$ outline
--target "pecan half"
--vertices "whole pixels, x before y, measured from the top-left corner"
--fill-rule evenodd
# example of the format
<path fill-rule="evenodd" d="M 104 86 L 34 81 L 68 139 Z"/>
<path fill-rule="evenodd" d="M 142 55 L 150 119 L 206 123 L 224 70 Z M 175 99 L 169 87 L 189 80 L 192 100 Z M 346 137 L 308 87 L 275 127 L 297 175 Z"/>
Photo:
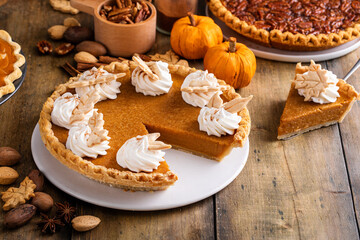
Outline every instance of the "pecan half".
<path fill-rule="evenodd" d="M 55 53 L 59 55 L 65 55 L 72 51 L 73 50 L 75 46 L 73 44 L 69 43 L 64 43 L 60 45 L 55 49 Z"/>
<path fill-rule="evenodd" d="M 37 47 L 40 53 L 41 52 L 43 54 L 47 54 L 52 53 L 53 49 L 51 43 L 45 40 L 42 40 L 37 43 Z"/>

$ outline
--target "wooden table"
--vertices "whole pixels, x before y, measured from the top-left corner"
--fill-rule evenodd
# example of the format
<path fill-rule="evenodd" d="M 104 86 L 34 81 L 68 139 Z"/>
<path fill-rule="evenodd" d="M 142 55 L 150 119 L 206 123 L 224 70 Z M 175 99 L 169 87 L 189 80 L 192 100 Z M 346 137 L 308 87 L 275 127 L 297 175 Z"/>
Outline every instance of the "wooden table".
<path fill-rule="evenodd" d="M 78 233 L 67 228 L 53 235 L 42 235 L 36 224 L 39 220 L 39 216 L 32 219 L 30 223 L 17 230 L 8 230 L 2 227 L 0 237 L 10 239 L 36 239 L 41 238 L 72 239 L 359 239 L 359 228 L 360 166 L 359 162 L 360 150 L 360 106 L 357 102 L 343 123 L 311 132 L 286 141 L 276 141 L 277 129 L 294 72 L 295 64 L 271 61 L 257 58 L 257 71 L 250 85 L 239 92 L 245 96 L 251 94 L 255 96 L 249 106 L 252 119 L 252 128 L 250 138 L 250 153 L 247 164 L 239 176 L 225 189 L 213 196 L 192 205 L 171 210 L 152 212 L 136 212 L 115 210 L 100 207 L 75 199 L 54 187 L 50 182 L 46 182 L 45 191 L 57 201 L 68 201 L 77 207 L 78 214 L 90 214 L 100 217 L 102 222 L 96 229 L 85 233 Z M 36 167 L 32 158 L 30 145 L 31 135 L 38 120 L 42 105 L 57 85 L 66 81 L 68 77 L 58 66 L 68 61 L 72 61 L 72 57 L 40 56 L 35 46 L 39 40 L 48 39 L 47 30 L 50 26 L 62 23 L 63 19 L 69 15 L 53 11 L 47 0 L 12 0 L 0 7 L 0 29 L 6 29 L 22 47 L 28 64 L 25 81 L 21 88 L 10 100 L 0 107 L 0 146 L 10 146 L 19 150 L 23 157 L 20 163 L 14 167 L 21 176 L 14 185 L 18 185 L 31 169 Z M 359 57 L 360 49 L 344 57 L 320 63 L 339 76 L 344 76 Z M 168 36 L 158 34 L 156 43 L 151 52 L 164 52 L 170 49 Z M 79 13 L 76 17 L 85 26 L 92 27 L 92 19 L 87 15 Z M 352 76 L 348 81 L 360 91 L 360 71 Z M 191 66 L 202 68 L 201 61 L 191 61 Z M 0 222 L 2 222 L 4 213 L 0 211 Z M 4 191 L 7 187 L 1 185 L 0 190 Z M 7 0 L 0 0 L 1 5 Z"/>

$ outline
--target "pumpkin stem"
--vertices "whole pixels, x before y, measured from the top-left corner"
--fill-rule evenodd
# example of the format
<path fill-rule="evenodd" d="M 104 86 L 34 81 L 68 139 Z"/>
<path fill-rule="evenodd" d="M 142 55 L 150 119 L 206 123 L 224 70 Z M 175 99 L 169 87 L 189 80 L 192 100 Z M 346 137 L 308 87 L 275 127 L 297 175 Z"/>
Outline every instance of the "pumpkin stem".
<path fill-rule="evenodd" d="M 196 26 L 194 17 L 193 13 L 189 12 L 187 14 L 189 18 L 190 22 L 192 26 Z"/>
<path fill-rule="evenodd" d="M 236 52 L 236 38 L 232 37 L 230 37 L 229 40 L 229 52 L 233 53 Z"/>

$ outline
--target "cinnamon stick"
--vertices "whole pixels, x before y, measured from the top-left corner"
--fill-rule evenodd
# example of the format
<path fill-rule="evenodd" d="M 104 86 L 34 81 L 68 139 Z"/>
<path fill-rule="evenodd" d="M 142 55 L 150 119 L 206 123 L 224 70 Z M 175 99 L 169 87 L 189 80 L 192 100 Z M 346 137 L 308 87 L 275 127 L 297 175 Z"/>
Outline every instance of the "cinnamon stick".
<path fill-rule="evenodd" d="M 77 70 L 82 71 L 84 71 L 92 68 L 93 67 L 97 67 L 98 69 L 98 67 L 107 65 L 106 63 L 102 63 L 96 62 L 98 63 L 78 63 L 77 66 Z"/>
<path fill-rule="evenodd" d="M 108 56 L 99 56 L 99 62 L 102 63 L 109 64 L 113 62 L 122 62 L 122 60 L 120 60 L 120 59 Z"/>
<path fill-rule="evenodd" d="M 81 71 L 79 71 L 72 66 L 72 65 L 67 62 L 63 65 L 61 65 L 61 68 L 65 70 L 67 73 L 73 77 L 77 76 L 80 72 Z"/>

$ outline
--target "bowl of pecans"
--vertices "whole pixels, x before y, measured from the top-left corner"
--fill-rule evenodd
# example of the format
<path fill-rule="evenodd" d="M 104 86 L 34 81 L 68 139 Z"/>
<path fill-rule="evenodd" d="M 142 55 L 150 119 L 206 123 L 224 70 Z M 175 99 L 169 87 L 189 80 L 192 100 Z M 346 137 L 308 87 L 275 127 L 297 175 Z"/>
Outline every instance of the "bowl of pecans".
<path fill-rule="evenodd" d="M 94 24 L 95 40 L 104 44 L 107 48 L 110 54 L 114 56 L 129 57 L 136 53 L 145 53 L 154 45 L 156 34 L 156 10 L 153 4 L 148 1 L 142 0 L 71 0 L 71 5 L 81 11 L 94 16 Z"/>

